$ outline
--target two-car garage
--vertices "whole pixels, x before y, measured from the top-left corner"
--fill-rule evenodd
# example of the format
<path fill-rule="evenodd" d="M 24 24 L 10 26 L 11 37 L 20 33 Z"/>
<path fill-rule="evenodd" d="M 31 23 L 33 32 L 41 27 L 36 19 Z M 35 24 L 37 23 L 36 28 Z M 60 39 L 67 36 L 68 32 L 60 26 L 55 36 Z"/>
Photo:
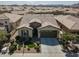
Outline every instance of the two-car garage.
<path fill-rule="evenodd" d="M 58 34 L 58 29 L 52 26 L 47 26 L 45 27 L 40 29 L 39 34 L 40 32 L 40 38 L 57 38 Z"/>
<path fill-rule="evenodd" d="M 40 32 L 40 37 L 45 37 L 50 38 L 48 37 L 52 38 L 56 38 L 57 36 L 57 31 L 55 30 L 43 30 L 41 31 Z"/>

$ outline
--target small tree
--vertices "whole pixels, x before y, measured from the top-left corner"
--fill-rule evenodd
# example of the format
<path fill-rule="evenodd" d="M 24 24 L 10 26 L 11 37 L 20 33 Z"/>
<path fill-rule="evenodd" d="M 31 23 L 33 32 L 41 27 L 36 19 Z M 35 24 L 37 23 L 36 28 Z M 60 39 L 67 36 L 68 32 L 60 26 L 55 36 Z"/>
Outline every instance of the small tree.
<path fill-rule="evenodd" d="M 14 52 L 17 48 L 18 47 L 14 44 L 10 46 L 9 49 L 9 53 L 10 55 L 14 53 Z"/>
<path fill-rule="evenodd" d="M 76 35 L 76 40 L 78 43 L 79 39 L 79 35 Z"/>
<path fill-rule="evenodd" d="M 73 34 L 69 33 L 65 33 L 67 32 L 63 33 L 62 38 L 62 39 L 66 41 L 70 40 L 74 40 L 75 38 L 75 36 Z"/>
<path fill-rule="evenodd" d="M 11 36 L 12 35 L 8 33 L 6 36 L 8 39 L 9 40 Z"/>
<path fill-rule="evenodd" d="M 1 30 L 0 31 L 0 45 L 1 45 L 7 41 L 6 34 L 6 32 Z"/>
<path fill-rule="evenodd" d="M 17 43 L 19 44 L 21 40 L 21 37 L 20 36 L 16 36 L 15 38 Z"/>

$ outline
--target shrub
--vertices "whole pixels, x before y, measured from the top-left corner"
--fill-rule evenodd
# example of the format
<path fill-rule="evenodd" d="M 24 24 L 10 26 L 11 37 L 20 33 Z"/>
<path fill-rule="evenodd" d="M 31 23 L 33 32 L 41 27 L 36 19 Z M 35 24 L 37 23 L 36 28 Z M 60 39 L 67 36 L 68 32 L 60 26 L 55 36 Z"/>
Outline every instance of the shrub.
<path fill-rule="evenodd" d="M 12 46 L 14 43 L 14 41 L 13 41 L 10 42 Z"/>
<path fill-rule="evenodd" d="M 34 48 L 35 46 L 35 44 L 31 42 L 31 43 L 28 44 L 28 48 Z"/>
<path fill-rule="evenodd" d="M 79 41 L 79 35 L 76 35 L 76 40 Z"/>
<path fill-rule="evenodd" d="M 0 31 L 0 43 L 3 43 L 0 45 L 3 45 L 7 40 L 6 36 L 6 32 L 5 32 L 1 30 Z"/>
<path fill-rule="evenodd" d="M 28 51 L 30 51 L 30 48 L 27 48 Z"/>
<path fill-rule="evenodd" d="M 32 39 L 33 38 L 29 37 L 29 41 L 32 41 Z"/>
<path fill-rule="evenodd" d="M 35 46 L 36 52 L 38 52 L 39 54 L 40 50 L 40 46 L 36 45 L 38 46 Z"/>
<path fill-rule="evenodd" d="M 18 49 L 19 50 L 21 50 L 21 46 L 19 44 Z"/>
<path fill-rule="evenodd" d="M 18 40 L 22 38 L 20 36 L 16 36 L 15 39 Z"/>
<path fill-rule="evenodd" d="M 17 48 L 17 46 L 15 45 L 11 45 L 9 48 L 9 53 L 10 55 L 14 53 L 14 52 Z"/>
<path fill-rule="evenodd" d="M 62 38 L 63 39 L 66 41 L 70 40 L 74 40 L 75 36 L 73 34 L 69 33 L 63 33 Z"/>
<path fill-rule="evenodd" d="M 6 36 L 9 40 L 11 36 L 11 34 L 8 34 Z"/>
<path fill-rule="evenodd" d="M 20 36 L 16 36 L 15 38 L 17 43 L 20 44 L 21 40 L 21 37 Z"/>

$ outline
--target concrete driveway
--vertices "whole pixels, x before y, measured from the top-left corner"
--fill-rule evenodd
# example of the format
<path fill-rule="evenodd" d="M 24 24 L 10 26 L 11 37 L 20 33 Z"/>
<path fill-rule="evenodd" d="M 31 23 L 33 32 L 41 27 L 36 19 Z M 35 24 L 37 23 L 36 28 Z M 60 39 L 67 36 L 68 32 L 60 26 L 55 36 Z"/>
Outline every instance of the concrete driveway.
<path fill-rule="evenodd" d="M 62 49 L 60 45 L 59 44 L 59 43 L 56 38 L 41 38 L 41 51 L 43 54 L 48 55 L 52 57 L 63 57 L 64 55 L 64 53 L 60 50 Z"/>

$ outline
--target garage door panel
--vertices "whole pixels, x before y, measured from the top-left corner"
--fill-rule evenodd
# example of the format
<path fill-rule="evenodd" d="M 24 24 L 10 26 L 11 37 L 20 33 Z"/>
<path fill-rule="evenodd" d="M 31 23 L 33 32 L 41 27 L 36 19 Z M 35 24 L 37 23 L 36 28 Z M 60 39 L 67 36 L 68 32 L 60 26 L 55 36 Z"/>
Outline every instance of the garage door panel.
<path fill-rule="evenodd" d="M 40 32 L 40 37 L 53 37 L 53 38 L 57 37 L 57 31 L 50 30 L 52 31 L 48 30 L 43 30 L 41 31 Z"/>

